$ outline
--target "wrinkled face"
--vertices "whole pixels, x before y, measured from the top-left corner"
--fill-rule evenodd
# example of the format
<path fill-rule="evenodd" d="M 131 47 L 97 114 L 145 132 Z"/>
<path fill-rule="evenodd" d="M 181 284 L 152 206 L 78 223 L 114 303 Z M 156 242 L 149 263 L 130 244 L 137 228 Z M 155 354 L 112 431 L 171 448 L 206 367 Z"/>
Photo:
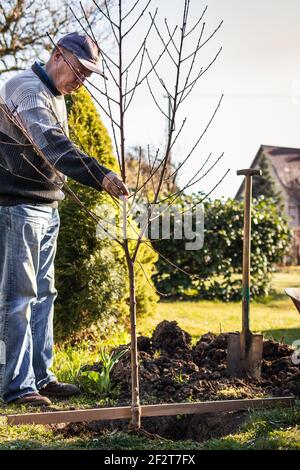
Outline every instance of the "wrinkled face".
<path fill-rule="evenodd" d="M 53 59 L 54 65 L 54 72 L 53 77 L 56 87 L 60 93 L 65 94 L 69 94 L 73 92 L 79 88 L 83 83 L 85 79 L 91 76 L 92 72 L 83 66 L 75 56 L 70 52 L 65 50 L 61 51 L 57 50 L 54 55 Z"/>

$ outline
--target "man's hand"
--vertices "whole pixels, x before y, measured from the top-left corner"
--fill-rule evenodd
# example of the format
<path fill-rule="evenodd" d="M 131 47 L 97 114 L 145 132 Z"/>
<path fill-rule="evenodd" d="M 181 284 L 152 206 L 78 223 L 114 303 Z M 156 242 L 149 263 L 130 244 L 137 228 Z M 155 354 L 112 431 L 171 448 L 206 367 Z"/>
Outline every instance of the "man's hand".
<path fill-rule="evenodd" d="M 103 179 L 102 184 L 103 189 L 113 196 L 119 198 L 123 195 L 123 198 L 127 200 L 129 193 L 128 189 L 119 176 L 112 172 L 108 172 Z"/>

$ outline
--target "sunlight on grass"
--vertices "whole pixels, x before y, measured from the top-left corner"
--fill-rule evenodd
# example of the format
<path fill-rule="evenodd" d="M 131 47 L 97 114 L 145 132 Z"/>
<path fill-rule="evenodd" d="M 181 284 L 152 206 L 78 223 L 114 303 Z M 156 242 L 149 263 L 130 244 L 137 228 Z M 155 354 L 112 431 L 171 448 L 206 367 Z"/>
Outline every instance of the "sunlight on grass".
<path fill-rule="evenodd" d="M 82 346 L 75 348 L 69 347 L 65 349 L 57 347 L 55 351 L 53 370 L 57 377 L 59 381 L 70 383 L 75 383 L 79 380 L 79 376 L 80 370 L 82 366 L 88 364 L 92 364 L 98 360 L 99 352 L 93 348 L 88 347 L 88 345 L 83 344 Z"/>
<path fill-rule="evenodd" d="M 194 342 L 204 333 L 211 332 L 218 334 L 222 332 L 236 331 L 241 329 L 242 302 L 230 302 L 199 300 L 201 301 L 164 301 L 160 302 L 155 313 L 148 317 L 138 319 L 138 333 L 148 336 L 152 333 L 158 323 L 164 320 L 177 321 L 180 327 L 192 335 Z M 284 294 L 283 289 L 289 286 L 300 286 L 300 266 L 299 267 L 285 268 L 281 271 L 274 274 L 272 284 L 272 288 L 277 292 L 274 296 L 259 302 L 252 302 L 250 312 L 250 328 L 255 333 L 263 333 L 266 337 L 291 344 L 295 340 L 300 338 L 300 316 L 289 298 Z"/>
<path fill-rule="evenodd" d="M 177 442 L 167 441 L 155 441 L 121 432 L 109 433 L 95 437 L 83 432 L 79 436 L 66 437 L 59 430 L 49 426 L 38 426 L 28 425 L 11 427 L 7 426 L 5 417 L 0 417 L 0 449 L 120 449 L 212 449 L 300 449 L 299 409 L 295 410 L 278 409 L 252 413 L 250 420 L 235 434 L 201 443 L 186 441 Z M 191 334 L 195 343 L 199 336 L 209 331 L 217 333 L 237 330 L 241 328 L 241 302 L 225 303 L 221 301 L 192 301 L 160 302 L 156 312 L 150 316 L 138 319 L 138 333 L 149 337 L 157 325 L 161 320 L 177 321 L 179 326 Z M 289 298 L 283 294 L 283 289 L 290 286 L 300 286 L 300 267 L 284 268 L 274 274 L 272 284 L 275 294 L 260 302 L 251 302 L 250 325 L 253 332 L 262 332 L 267 336 L 290 343 L 294 340 L 300 338 L 300 316 Z M 106 341 L 98 344 L 81 343 L 75 347 L 56 348 L 54 365 L 53 369 L 60 381 L 75 383 L 80 383 L 80 371 L 83 365 L 92 364 L 99 361 L 100 346 L 107 346 L 111 348 L 131 341 L 127 331 L 113 336 Z M 72 408 L 89 408 L 99 406 L 115 406 L 114 400 L 107 402 L 84 392 L 82 395 L 65 400 L 53 399 L 52 409 L 60 410 Z M 243 398 L 249 392 L 241 388 L 238 393 L 229 386 L 219 392 L 219 399 Z M 0 411 L 6 414 L 34 411 L 28 408 L 10 404 L 0 404 Z M 178 382 L 185 378 L 178 375 Z M 157 351 L 156 357 L 162 353 Z"/>
<path fill-rule="evenodd" d="M 212 332 L 218 334 L 222 332 L 235 331 L 240 330 L 241 326 L 241 303 L 232 302 L 226 303 L 219 301 L 207 301 L 203 300 L 194 302 L 190 301 L 179 302 L 160 302 L 157 309 L 157 312 L 150 317 L 140 319 L 138 322 L 138 331 L 144 335 L 149 335 L 155 328 L 157 324 L 163 320 L 171 321 L 176 320 L 181 328 L 187 331 L 197 340 L 203 333 Z M 250 326 L 253 332 L 257 333 L 262 332 L 268 337 L 289 343 L 300 338 L 300 317 L 289 298 L 271 301 L 267 304 L 256 302 L 251 303 L 250 320 Z"/>
<path fill-rule="evenodd" d="M 288 267 L 282 267 L 274 274 L 272 279 L 271 286 L 275 291 L 279 293 L 283 293 L 284 289 L 288 287 L 300 287 L 300 266 L 292 266 Z"/>

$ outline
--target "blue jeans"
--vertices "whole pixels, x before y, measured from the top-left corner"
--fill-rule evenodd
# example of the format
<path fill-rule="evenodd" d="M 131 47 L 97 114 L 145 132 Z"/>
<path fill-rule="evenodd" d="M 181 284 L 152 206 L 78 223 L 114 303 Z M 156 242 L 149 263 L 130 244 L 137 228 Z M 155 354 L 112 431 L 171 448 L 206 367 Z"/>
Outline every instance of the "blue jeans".
<path fill-rule="evenodd" d="M 59 229 L 59 215 L 57 209 L 42 205 L 21 204 L 7 207 L 0 206 L 0 393 L 5 403 L 38 390 L 48 383 L 56 380 L 55 375 L 49 370 L 52 364 L 53 352 L 53 306 L 57 293 L 54 284 L 54 262 L 57 237 Z"/>

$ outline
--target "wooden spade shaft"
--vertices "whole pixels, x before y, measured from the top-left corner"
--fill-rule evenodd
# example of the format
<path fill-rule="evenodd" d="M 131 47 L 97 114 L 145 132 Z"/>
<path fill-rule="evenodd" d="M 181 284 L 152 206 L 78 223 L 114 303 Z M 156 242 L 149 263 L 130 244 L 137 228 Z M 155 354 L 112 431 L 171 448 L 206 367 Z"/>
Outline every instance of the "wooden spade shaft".
<path fill-rule="evenodd" d="M 241 351 L 244 358 L 245 358 L 251 337 L 249 316 L 250 302 L 250 267 L 251 245 L 251 212 L 252 190 L 252 176 L 261 174 L 261 170 L 249 169 L 237 171 L 237 175 L 245 175 L 245 192 L 244 215 L 243 253 L 242 278 L 243 293 L 242 308 L 242 322 L 241 345 Z"/>
<path fill-rule="evenodd" d="M 252 179 L 250 175 L 247 175 L 245 179 L 245 194 L 244 217 L 244 225 L 243 248 L 243 264 L 242 277 L 243 291 L 242 314 L 242 333 L 245 337 L 250 330 L 249 317 L 250 293 L 250 265 L 251 243 L 251 208 L 252 186 Z"/>
<path fill-rule="evenodd" d="M 251 244 L 251 211 L 252 189 L 252 176 L 261 174 L 261 170 L 249 169 L 239 170 L 236 174 L 245 176 L 244 222 L 243 244 L 242 279 L 243 292 L 242 307 L 242 329 L 241 333 L 230 333 L 228 339 L 228 347 L 227 356 L 228 372 L 231 377 L 250 377 L 258 380 L 261 376 L 261 364 L 263 349 L 263 336 L 260 334 L 252 334 L 250 330 L 249 312 L 250 310 L 250 266 Z"/>

